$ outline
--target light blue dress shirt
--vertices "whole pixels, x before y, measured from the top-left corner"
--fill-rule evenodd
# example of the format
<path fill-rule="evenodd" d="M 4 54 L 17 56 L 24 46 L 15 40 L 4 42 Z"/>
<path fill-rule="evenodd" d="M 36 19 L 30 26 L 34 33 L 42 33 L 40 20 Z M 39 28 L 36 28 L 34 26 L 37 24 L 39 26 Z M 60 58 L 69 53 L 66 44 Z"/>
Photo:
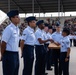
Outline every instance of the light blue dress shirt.
<path fill-rule="evenodd" d="M 68 36 L 64 37 L 63 37 L 60 42 L 61 46 L 61 52 L 67 52 L 68 48 L 70 48 L 70 41 Z"/>
<path fill-rule="evenodd" d="M 6 51 L 18 52 L 19 39 L 19 28 L 12 23 L 11 24 L 7 26 L 3 32 L 2 39 L 2 41 L 6 42 Z"/>
<path fill-rule="evenodd" d="M 34 46 L 35 44 L 36 39 L 35 36 L 34 29 L 29 26 L 23 31 L 22 38 L 21 39 L 25 41 L 24 44 L 30 45 Z"/>
<path fill-rule="evenodd" d="M 44 43 L 42 44 L 39 43 L 38 39 L 41 38 L 42 40 L 46 40 L 45 39 L 44 35 L 45 37 L 44 32 L 44 31 L 38 28 L 36 32 L 35 31 L 36 40 L 35 45 L 44 45 Z"/>
<path fill-rule="evenodd" d="M 47 38 L 50 39 L 52 39 L 52 33 L 51 35 L 48 31 L 47 36 Z M 47 42 L 45 43 L 52 43 L 49 41 Z"/>
<path fill-rule="evenodd" d="M 61 32 L 57 33 L 59 32 L 54 32 L 52 35 L 52 39 L 56 42 L 60 43 L 60 41 L 62 38 L 62 33 Z"/>

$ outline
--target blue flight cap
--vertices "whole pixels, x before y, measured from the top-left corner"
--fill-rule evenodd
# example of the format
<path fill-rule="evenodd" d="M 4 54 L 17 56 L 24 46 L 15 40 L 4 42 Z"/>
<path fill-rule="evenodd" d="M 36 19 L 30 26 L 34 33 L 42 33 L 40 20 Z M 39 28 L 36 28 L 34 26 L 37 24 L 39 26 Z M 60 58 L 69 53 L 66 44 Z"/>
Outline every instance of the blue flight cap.
<path fill-rule="evenodd" d="M 55 27 L 54 29 L 53 27 L 53 34 L 56 30 Z"/>
<path fill-rule="evenodd" d="M 46 28 L 47 27 L 50 25 L 47 23 L 44 24 Z"/>
<path fill-rule="evenodd" d="M 11 10 L 11 11 L 7 13 L 7 15 L 9 18 L 13 17 L 17 15 L 19 15 L 19 11 L 17 10 Z"/>
<path fill-rule="evenodd" d="M 43 24 L 45 22 L 43 20 L 39 20 L 36 24 L 37 25 Z"/>
<path fill-rule="evenodd" d="M 57 23 L 56 26 L 59 27 L 61 25 Z"/>
<path fill-rule="evenodd" d="M 52 26 L 48 26 L 49 29 L 53 29 Z"/>
<path fill-rule="evenodd" d="M 36 20 L 36 17 L 32 16 L 28 17 L 25 19 L 28 23 L 29 22 L 33 20 Z"/>

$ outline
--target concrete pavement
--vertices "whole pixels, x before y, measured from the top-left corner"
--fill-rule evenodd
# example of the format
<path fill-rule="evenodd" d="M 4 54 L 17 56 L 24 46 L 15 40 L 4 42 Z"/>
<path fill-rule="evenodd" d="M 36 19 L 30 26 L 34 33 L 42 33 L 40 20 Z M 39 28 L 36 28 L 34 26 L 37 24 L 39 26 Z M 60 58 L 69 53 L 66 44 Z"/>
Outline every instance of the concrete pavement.
<path fill-rule="evenodd" d="M 70 75 L 76 75 L 76 47 L 72 47 L 71 50 L 70 65 Z M 20 64 L 19 75 L 22 75 L 23 65 L 23 61 L 22 63 L 23 59 L 20 58 Z M 4 75 L 2 73 L 2 62 L 0 62 L 0 75 Z M 54 70 L 52 71 L 45 71 L 49 74 L 47 75 L 54 75 Z M 34 67 L 33 70 L 33 74 L 31 75 L 34 75 Z M 20 53 L 20 52 L 19 51 L 19 53 Z"/>

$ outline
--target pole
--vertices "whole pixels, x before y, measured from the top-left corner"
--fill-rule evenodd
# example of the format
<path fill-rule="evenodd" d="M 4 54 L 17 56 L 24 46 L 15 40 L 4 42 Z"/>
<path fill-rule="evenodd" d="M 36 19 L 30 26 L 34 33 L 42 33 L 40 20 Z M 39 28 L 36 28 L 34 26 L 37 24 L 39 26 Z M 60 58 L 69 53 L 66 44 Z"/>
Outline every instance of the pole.
<path fill-rule="evenodd" d="M 32 0 L 32 13 L 34 17 L 34 0 Z"/>
<path fill-rule="evenodd" d="M 8 13 L 10 10 L 10 0 L 8 0 Z"/>
<path fill-rule="evenodd" d="M 60 17 L 60 0 L 58 0 L 58 17 Z"/>
<path fill-rule="evenodd" d="M 39 21 L 40 19 L 40 5 L 39 7 Z"/>

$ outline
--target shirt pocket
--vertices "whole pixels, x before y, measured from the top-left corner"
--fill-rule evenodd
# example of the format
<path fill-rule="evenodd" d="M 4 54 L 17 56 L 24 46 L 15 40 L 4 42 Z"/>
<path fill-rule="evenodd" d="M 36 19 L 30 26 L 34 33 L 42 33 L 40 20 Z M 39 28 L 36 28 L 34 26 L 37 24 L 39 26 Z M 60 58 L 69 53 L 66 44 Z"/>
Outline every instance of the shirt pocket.
<path fill-rule="evenodd" d="M 34 33 L 30 33 L 29 36 L 29 38 L 31 41 L 35 39 L 35 37 Z"/>
<path fill-rule="evenodd" d="M 65 45 L 65 43 L 63 39 L 61 42 L 61 46 L 64 47 Z"/>
<path fill-rule="evenodd" d="M 13 41 L 15 42 L 18 41 L 19 37 L 17 36 L 19 36 L 15 31 L 12 36 L 13 37 L 12 40 Z"/>

